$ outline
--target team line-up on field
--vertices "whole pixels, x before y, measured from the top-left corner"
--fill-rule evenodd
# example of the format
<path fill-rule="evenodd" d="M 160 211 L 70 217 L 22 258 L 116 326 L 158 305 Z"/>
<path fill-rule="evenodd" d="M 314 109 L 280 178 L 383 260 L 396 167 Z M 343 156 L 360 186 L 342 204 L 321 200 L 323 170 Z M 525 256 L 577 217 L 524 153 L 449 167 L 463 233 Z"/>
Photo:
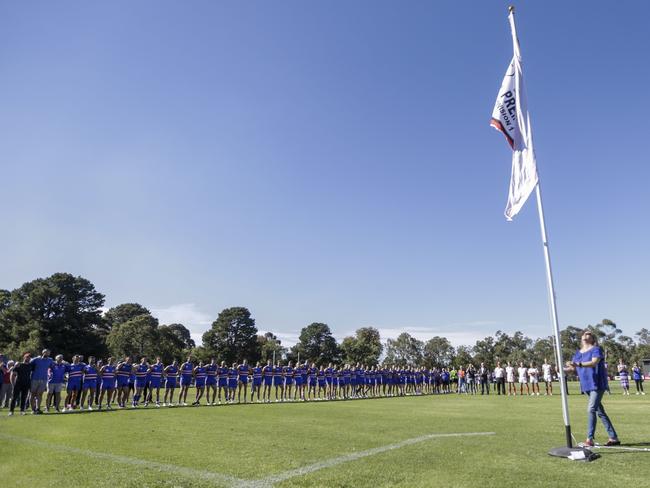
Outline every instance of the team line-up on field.
<path fill-rule="evenodd" d="M 495 369 L 488 369 L 482 362 L 477 369 L 472 364 L 457 369 L 414 367 L 401 368 L 385 365 L 368 368 L 360 364 L 328 365 L 282 363 L 249 365 L 246 360 L 228 365 L 213 359 L 205 365 L 202 360 L 195 364 L 191 356 L 181 365 L 175 359 L 172 364 L 164 365 L 159 356 L 152 364 L 143 356 L 137 364 L 129 356 L 117 362 L 112 358 L 97 361 L 91 356 L 85 364 L 81 355 L 75 355 L 71 362 L 64 361 L 62 354 L 51 359 L 49 350 L 44 350 L 41 356 L 33 358 L 26 352 L 21 363 L 0 364 L 3 373 L 10 376 L 12 385 L 11 416 L 17 404 L 23 414 L 28 403 L 34 413 L 41 413 L 42 395 L 47 392 L 45 411 L 67 412 L 78 410 L 107 409 L 146 406 L 187 406 L 190 385 L 196 389 L 191 405 L 198 406 L 204 401 L 208 405 L 256 402 L 272 402 L 326 400 L 341 400 L 374 397 L 453 393 L 489 394 L 492 387 L 498 395 L 540 395 L 540 375 L 545 384 L 545 394 L 553 395 L 554 366 L 545 361 L 540 370 L 531 362 L 527 368 L 522 361 L 517 369 L 508 362 L 504 369 L 498 361 Z M 634 375 L 642 377 L 640 369 L 635 363 Z M 65 388 L 66 394 L 64 405 L 61 409 L 61 395 Z"/>

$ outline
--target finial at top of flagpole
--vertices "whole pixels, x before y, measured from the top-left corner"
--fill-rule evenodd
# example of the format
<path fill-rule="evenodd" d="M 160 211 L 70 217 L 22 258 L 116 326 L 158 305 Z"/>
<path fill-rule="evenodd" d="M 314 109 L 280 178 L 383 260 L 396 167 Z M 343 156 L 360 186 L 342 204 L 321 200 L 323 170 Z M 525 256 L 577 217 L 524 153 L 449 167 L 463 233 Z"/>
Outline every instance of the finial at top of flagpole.
<path fill-rule="evenodd" d="M 514 5 L 511 5 L 508 7 L 509 13 L 514 13 L 515 8 Z"/>

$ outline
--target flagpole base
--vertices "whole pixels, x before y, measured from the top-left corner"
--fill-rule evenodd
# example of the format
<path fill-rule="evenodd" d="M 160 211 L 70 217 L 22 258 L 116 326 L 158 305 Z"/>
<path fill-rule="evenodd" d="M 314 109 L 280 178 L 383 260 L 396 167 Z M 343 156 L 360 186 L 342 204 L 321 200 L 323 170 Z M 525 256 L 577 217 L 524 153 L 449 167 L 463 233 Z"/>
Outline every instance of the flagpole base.
<path fill-rule="evenodd" d="M 565 458 L 573 460 L 585 461 L 586 462 L 592 461 L 600 457 L 598 454 L 594 453 L 588 448 L 576 447 L 568 447 L 564 446 L 551 449 L 548 453 L 551 456 Z"/>

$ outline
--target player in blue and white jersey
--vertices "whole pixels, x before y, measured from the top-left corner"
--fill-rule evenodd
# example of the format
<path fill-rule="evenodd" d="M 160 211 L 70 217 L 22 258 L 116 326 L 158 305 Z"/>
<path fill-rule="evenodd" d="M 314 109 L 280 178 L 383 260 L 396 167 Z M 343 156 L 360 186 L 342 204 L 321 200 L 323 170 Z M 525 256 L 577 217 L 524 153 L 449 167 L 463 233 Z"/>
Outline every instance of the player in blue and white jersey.
<path fill-rule="evenodd" d="M 124 408 L 129 398 L 129 380 L 132 373 L 133 366 L 131 357 L 127 356 L 124 361 L 118 363 L 116 370 L 117 386 L 117 400 L 119 408 Z"/>
<path fill-rule="evenodd" d="M 243 388 L 244 394 L 244 403 L 247 403 L 247 398 L 248 382 L 251 370 L 248 364 L 246 359 L 244 359 L 242 364 L 237 367 L 239 376 L 237 396 L 238 396 L 238 403 L 241 403 L 241 393 Z"/>
<path fill-rule="evenodd" d="M 294 371 L 293 365 L 290 360 L 287 365 L 288 366 L 283 367 L 283 377 L 284 383 L 283 400 L 288 401 L 292 401 L 296 399 L 292 397 L 292 391 L 294 380 Z"/>
<path fill-rule="evenodd" d="M 106 409 L 112 409 L 112 402 L 116 384 L 116 367 L 113 363 L 113 358 L 109 357 L 106 364 L 105 364 L 100 368 L 101 384 L 101 389 L 98 404 L 99 411 L 101 410 L 105 395 L 106 397 Z"/>
<path fill-rule="evenodd" d="M 137 408 L 147 381 L 147 375 L 149 371 L 149 365 L 147 361 L 146 357 L 142 357 L 139 364 L 134 368 L 135 378 L 135 388 L 134 395 L 132 401 L 132 408 Z"/>
<path fill-rule="evenodd" d="M 174 404 L 174 393 L 178 383 L 179 366 L 177 360 L 174 360 L 172 364 L 164 368 L 164 374 L 166 379 L 165 386 L 165 392 L 163 402 L 163 406 L 167 406 L 172 407 Z"/>
<path fill-rule="evenodd" d="M 275 389 L 275 402 L 283 401 L 284 382 L 283 373 L 283 369 L 279 362 L 277 362 L 274 368 L 273 373 L 273 382 Z"/>
<path fill-rule="evenodd" d="M 318 395 L 317 400 L 325 400 L 327 395 L 326 388 L 326 382 L 325 369 L 322 365 L 316 373 L 318 389 Z"/>
<path fill-rule="evenodd" d="M 228 394 L 227 403 L 234 403 L 235 399 L 235 395 L 238 383 L 238 376 L 239 376 L 237 363 L 233 363 L 231 367 L 228 371 Z"/>
<path fill-rule="evenodd" d="M 298 363 L 294 369 L 294 381 L 295 385 L 294 398 L 296 400 L 305 401 L 305 384 L 303 376 L 305 370 L 304 366 Z"/>
<path fill-rule="evenodd" d="M 205 366 L 203 365 L 203 361 L 199 361 L 199 364 L 195 367 L 194 371 L 195 381 L 195 387 L 196 391 L 195 400 L 192 404 L 194 406 L 200 406 L 200 401 L 204 393 L 205 389 L 206 378 L 207 374 Z"/>
<path fill-rule="evenodd" d="M 153 401 L 153 394 L 155 391 L 155 403 L 156 407 L 160 407 L 160 391 L 161 383 L 165 369 L 160 357 L 156 357 L 156 362 L 150 366 L 149 371 L 149 395 Z M 145 402 L 145 407 L 147 404 Z"/>
<path fill-rule="evenodd" d="M 212 357 L 210 363 L 206 367 L 206 399 L 208 405 L 216 405 L 217 383 L 217 374 L 218 366 L 215 359 Z M 209 394 L 212 393 L 212 396 Z"/>
<path fill-rule="evenodd" d="M 317 391 L 316 392 L 317 384 L 317 373 L 318 369 L 313 361 L 308 369 L 308 385 L 307 400 L 316 399 Z"/>
<path fill-rule="evenodd" d="M 263 382 L 264 386 L 263 393 L 263 398 L 265 402 L 270 403 L 270 396 L 271 390 L 273 383 L 273 366 L 270 359 L 268 360 L 266 365 L 262 369 Z"/>
<path fill-rule="evenodd" d="M 218 403 L 221 404 L 221 395 L 223 391 L 224 397 L 224 402 L 228 402 L 229 395 L 228 386 L 228 377 L 229 369 L 226 365 L 225 361 L 222 361 L 217 371 L 218 395 Z"/>
<path fill-rule="evenodd" d="M 333 397 L 332 393 L 333 377 L 333 367 L 332 363 L 329 363 L 327 368 L 325 369 L 326 391 L 326 396 L 327 400 L 331 400 Z"/>
<path fill-rule="evenodd" d="M 252 368 L 252 372 L 253 380 L 251 390 L 251 402 L 254 401 L 254 397 L 257 396 L 257 403 L 260 403 L 260 392 L 262 385 L 262 367 L 260 366 L 260 362 L 257 362 L 255 367 Z"/>
<path fill-rule="evenodd" d="M 179 398 L 179 405 L 187 406 L 187 398 L 188 390 L 192 382 L 194 366 L 191 360 L 193 358 L 188 357 L 186 362 L 183 363 L 180 368 L 181 379 L 180 383 L 181 387 Z"/>
<path fill-rule="evenodd" d="M 341 369 L 333 365 L 332 370 L 332 379 L 331 398 L 329 399 L 335 400 L 339 398 L 339 394 L 341 382 Z"/>
<path fill-rule="evenodd" d="M 54 400 L 54 407 L 57 413 L 60 411 L 61 392 L 65 378 L 67 367 L 67 363 L 63 361 L 63 356 L 59 353 L 55 359 L 54 363 L 50 365 L 48 373 L 47 395 L 46 400 L 46 411 L 49 411 L 49 409 L 52 404 L 52 400 Z"/>
<path fill-rule="evenodd" d="M 76 408 L 77 408 L 81 393 L 83 370 L 86 365 L 80 360 L 81 356 L 75 355 L 72 363 L 67 365 L 66 370 L 68 376 L 66 400 L 65 401 L 66 407 L 63 411 L 71 411 Z"/>
<path fill-rule="evenodd" d="M 83 381 L 81 401 L 79 405 L 82 410 L 87 397 L 88 399 L 88 410 L 92 412 L 92 405 L 93 405 L 97 388 L 98 373 L 99 373 L 94 356 L 90 356 L 88 359 L 88 363 L 83 369 Z"/>

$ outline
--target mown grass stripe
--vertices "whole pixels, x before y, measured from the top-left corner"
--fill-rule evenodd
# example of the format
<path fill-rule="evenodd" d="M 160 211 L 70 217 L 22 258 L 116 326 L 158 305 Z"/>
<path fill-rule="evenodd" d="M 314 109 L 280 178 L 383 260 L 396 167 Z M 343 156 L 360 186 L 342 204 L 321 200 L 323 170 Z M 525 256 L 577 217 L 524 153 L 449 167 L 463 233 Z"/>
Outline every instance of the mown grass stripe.
<path fill-rule="evenodd" d="M 316 471 L 332 467 L 366 457 L 426 441 L 431 439 L 455 437 L 476 436 L 486 436 L 495 435 L 495 432 L 469 432 L 465 433 L 436 433 L 408 439 L 397 443 L 378 447 L 362 451 L 351 453 L 280 473 L 258 480 L 248 482 L 244 486 L 251 488 L 264 488 L 272 486 L 288 479 L 309 474 Z"/>
<path fill-rule="evenodd" d="M 228 486 L 242 486 L 250 481 L 220 473 L 204 470 L 200 470 L 176 465 L 157 462 L 143 459 L 77 448 L 8 434 L 4 433 L 0 433 L 0 438 L 10 441 L 23 444 L 27 443 L 31 445 L 53 449 L 57 451 L 63 451 L 74 454 L 79 454 L 96 459 L 107 460 L 112 462 L 157 470 L 158 471 L 170 473 L 190 478 L 198 478 Z"/>

